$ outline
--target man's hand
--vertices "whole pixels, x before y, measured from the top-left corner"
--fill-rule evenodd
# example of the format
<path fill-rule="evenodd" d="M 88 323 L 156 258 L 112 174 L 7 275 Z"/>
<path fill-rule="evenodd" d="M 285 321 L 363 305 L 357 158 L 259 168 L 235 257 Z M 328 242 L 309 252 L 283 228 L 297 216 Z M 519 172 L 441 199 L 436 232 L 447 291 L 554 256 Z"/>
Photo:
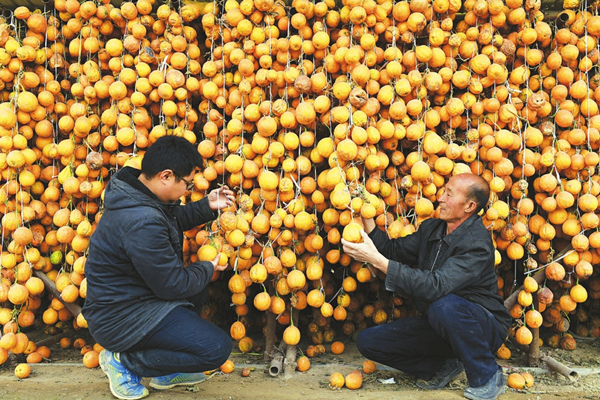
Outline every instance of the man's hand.
<path fill-rule="evenodd" d="M 218 210 L 229 207 L 234 204 L 235 198 L 234 192 L 232 191 L 225 185 L 218 189 L 211 191 L 208 196 L 209 205 L 212 210 Z"/>
<path fill-rule="evenodd" d="M 212 261 L 214 268 L 215 271 L 224 271 L 228 266 L 228 264 L 226 264 L 222 266 L 219 265 L 219 262 L 221 255 L 219 252 L 214 260 L 212 260 Z"/>
<path fill-rule="evenodd" d="M 375 219 L 371 218 L 366 219 L 368 218 L 361 217 L 364 229 L 367 234 L 370 234 L 376 227 Z"/>
<path fill-rule="evenodd" d="M 363 238 L 363 243 L 355 243 L 349 242 L 344 239 L 341 240 L 344 252 L 349 255 L 357 261 L 371 264 L 378 269 L 387 274 L 388 263 L 388 259 L 380 254 L 373 242 L 365 231 L 361 229 L 361 234 Z"/>

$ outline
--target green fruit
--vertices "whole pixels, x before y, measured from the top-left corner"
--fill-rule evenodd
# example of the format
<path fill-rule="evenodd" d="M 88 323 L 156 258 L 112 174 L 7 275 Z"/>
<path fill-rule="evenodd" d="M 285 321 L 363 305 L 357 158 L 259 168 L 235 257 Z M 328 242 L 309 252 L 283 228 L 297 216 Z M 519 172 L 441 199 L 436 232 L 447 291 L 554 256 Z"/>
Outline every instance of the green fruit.
<path fill-rule="evenodd" d="M 51 263 L 56 265 L 61 263 L 63 259 L 63 255 L 61 251 L 55 251 L 51 254 L 50 259 Z"/>

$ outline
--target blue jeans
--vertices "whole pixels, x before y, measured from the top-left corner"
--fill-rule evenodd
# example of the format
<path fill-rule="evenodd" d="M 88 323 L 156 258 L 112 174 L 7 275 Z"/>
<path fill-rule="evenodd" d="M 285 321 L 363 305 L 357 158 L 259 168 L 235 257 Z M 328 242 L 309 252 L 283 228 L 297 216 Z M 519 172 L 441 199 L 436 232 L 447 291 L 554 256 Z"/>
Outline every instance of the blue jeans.
<path fill-rule="evenodd" d="M 451 294 L 439 299 L 430 305 L 427 316 L 408 317 L 385 324 L 366 329 L 357 336 L 357 347 L 363 356 L 424 380 L 430 380 L 440 368 L 447 358 L 458 358 L 463 362 L 470 387 L 478 387 L 488 382 L 499 368 L 493 355 L 503 342 L 497 323 L 493 315 L 482 307 L 455 295 Z"/>
<path fill-rule="evenodd" d="M 222 365 L 228 358 L 232 349 L 232 339 L 220 328 L 208 321 L 192 310 L 180 306 L 171 311 L 152 331 L 127 351 L 119 353 L 121 362 L 130 372 L 142 377 L 151 377 L 162 376 L 178 372 L 196 373 L 214 369 Z"/>

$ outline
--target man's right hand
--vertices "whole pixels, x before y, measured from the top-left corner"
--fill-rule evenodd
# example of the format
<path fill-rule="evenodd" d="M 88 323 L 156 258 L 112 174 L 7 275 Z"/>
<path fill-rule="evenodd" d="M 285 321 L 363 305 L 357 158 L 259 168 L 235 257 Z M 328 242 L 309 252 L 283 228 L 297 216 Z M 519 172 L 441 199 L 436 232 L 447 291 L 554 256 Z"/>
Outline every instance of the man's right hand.
<path fill-rule="evenodd" d="M 343 251 L 357 261 L 371 264 L 378 269 L 387 274 L 389 260 L 380 253 L 374 243 L 365 231 L 361 229 L 361 235 L 363 239 L 363 243 L 355 243 L 349 242 L 342 238 L 341 241 L 343 247 Z"/>
<path fill-rule="evenodd" d="M 224 271 L 228 266 L 228 264 L 222 265 L 224 266 L 219 265 L 219 262 L 221 255 L 219 252 L 214 260 L 212 260 L 212 261 L 214 268 L 215 271 Z"/>

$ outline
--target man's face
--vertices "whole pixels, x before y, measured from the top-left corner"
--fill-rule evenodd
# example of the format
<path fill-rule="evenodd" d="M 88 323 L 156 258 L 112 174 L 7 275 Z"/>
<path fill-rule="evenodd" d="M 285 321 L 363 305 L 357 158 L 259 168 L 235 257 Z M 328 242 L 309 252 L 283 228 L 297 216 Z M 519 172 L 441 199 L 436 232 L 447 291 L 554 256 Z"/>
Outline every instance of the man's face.
<path fill-rule="evenodd" d="M 182 197 L 189 190 L 188 187 L 193 185 L 193 182 L 196 172 L 195 170 L 187 176 L 183 177 L 179 177 L 175 175 L 171 170 L 166 170 L 164 176 L 166 183 L 161 201 L 171 203 L 176 201 Z"/>
<path fill-rule="evenodd" d="M 443 220 L 450 223 L 452 222 L 461 221 L 466 215 L 465 209 L 469 200 L 465 197 L 466 183 L 461 178 L 453 177 L 448 182 L 442 195 L 438 201 L 440 210 L 439 215 L 439 219 Z"/>

